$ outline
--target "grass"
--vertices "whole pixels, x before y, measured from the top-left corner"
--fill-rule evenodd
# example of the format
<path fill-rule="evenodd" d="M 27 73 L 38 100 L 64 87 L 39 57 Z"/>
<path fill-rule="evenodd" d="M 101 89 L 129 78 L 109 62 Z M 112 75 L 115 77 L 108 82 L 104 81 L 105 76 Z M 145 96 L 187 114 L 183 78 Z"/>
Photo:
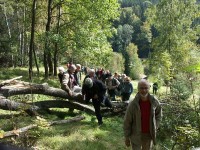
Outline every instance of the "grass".
<path fill-rule="evenodd" d="M 125 148 L 123 142 L 122 124 L 119 127 L 119 123 L 122 122 L 122 118 L 104 118 L 104 123 L 105 124 L 100 127 L 97 126 L 96 122 L 89 118 L 92 118 L 86 114 L 85 113 L 86 119 L 80 122 L 66 125 L 60 125 L 51 127 L 51 131 L 45 134 L 45 131 L 43 131 L 44 137 L 37 143 L 37 147 L 42 150 L 51 149 L 55 149 L 64 150 L 69 149 L 78 150 L 82 149 L 83 150 L 100 150 L 104 149 L 119 150 L 124 150 Z"/>

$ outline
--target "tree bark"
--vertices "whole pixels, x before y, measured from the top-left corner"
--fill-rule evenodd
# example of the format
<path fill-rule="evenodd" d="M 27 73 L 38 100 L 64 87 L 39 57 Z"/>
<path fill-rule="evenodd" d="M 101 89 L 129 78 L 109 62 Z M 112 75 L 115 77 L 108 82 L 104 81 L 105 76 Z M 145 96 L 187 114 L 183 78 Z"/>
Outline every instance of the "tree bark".
<path fill-rule="evenodd" d="M 35 20 L 36 6 L 36 0 L 33 0 L 32 9 L 32 20 L 31 35 L 30 43 L 29 54 L 29 79 L 32 80 L 33 71 L 32 70 L 32 66 L 33 62 L 32 64 L 33 59 L 32 54 L 33 56 L 34 41 L 34 36 L 35 24 Z"/>
<path fill-rule="evenodd" d="M 52 7 L 52 0 L 48 0 L 48 9 L 47 11 L 48 15 L 46 27 L 46 38 L 45 42 L 44 57 L 44 61 L 45 75 L 45 79 L 48 79 L 50 73 L 51 74 L 53 73 L 49 71 L 53 71 L 53 68 L 48 68 L 51 67 L 52 67 L 52 65 L 50 50 L 49 46 L 50 44 L 49 38 L 50 34 L 49 36 L 51 22 L 52 16 L 51 5 Z"/>
<path fill-rule="evenodd" d="M 55 44 L 54 55 L 54 59 L 53 57 L 54 61 L 54 76 L 57 76 L 57 71 L 58 57 L 58 53 L 59 49 L 58 46 L 58 42 L 57 40 Z M 60 33 L 60 24 L 61 10 L 61 5 L 60 3 L 57 7 L 57 19 L 56 34 L 59 35 Z"/>
<path fill-rule="evenodd" d="M 46 83 L 42 84 L 34 84 L 27 82 L 18 82 L 17 85 L 9 86 L 5 86 L 0 89 L 0 94 L 5 97 L 13 96 L 13 95 L 30 94 L 41 94 L 56 97 L 65 98 L 63 99 L 73 100 L 79 102 L 84 103 L 84 101 L 81 95 L 79 94 L 73 96 L 69 96 L 67 92 L 61 89 L 50 87 Z"/>

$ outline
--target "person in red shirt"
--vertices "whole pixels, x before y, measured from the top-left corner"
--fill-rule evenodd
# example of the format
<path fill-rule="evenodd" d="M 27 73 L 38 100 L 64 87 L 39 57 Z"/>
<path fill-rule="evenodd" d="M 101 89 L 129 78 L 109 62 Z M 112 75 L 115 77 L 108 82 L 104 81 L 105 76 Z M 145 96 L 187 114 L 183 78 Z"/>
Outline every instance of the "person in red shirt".
<path fill-rule="evenodd" d="M 143 79 L 138 82 L 138 92 L 133 100 L 128 105 L 124 119 L 124 126 L 125 144 L 128 148 L 131 144 L 133 150 L 151 150 L 153 144 L 156 144 L 156 131 L 158 128 L 162 115 L 162 110 L 161 106 L 159 102 L 154 96 L 149 94 L 150 85 L 148 81 L 145 79 Z"/>

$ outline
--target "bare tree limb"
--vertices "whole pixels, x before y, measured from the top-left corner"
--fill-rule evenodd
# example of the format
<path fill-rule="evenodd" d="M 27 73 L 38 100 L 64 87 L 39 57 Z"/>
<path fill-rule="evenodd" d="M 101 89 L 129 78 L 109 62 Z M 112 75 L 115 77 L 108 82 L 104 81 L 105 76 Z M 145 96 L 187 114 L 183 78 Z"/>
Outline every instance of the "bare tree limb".
<path fill-rule="evenodd" d="M 15 82 L 13 83 L 18 82 L 14 80 L 21 79 L 23 77 L 21 76 L 18 77 L 16 77 L 12 79 L 6 80 L 0 83 L 0 88 L 8 84 L 12 84 L 10 83 L 14 84 L 12 83 Z"/>
<path fill-rule="evenodd" d="M 16 136 L 18 136 L 23 133 L 26 132 L 31 129 L 39 127 L 38 126 L 37 124 L 33 124 L 25 127 L 10 131 L 3 133 L 0 137 L 0 138 L 4 138 L 14 136 L 18 135 Z M 82 120 L 86 118 L 83 116 L 78 116 L 67 120 L 65 120 L 54 121 L 48 122 L 48 124 L 49 126 L 61 124 L 71 123 L 73 122 L 77 122 Z"/>

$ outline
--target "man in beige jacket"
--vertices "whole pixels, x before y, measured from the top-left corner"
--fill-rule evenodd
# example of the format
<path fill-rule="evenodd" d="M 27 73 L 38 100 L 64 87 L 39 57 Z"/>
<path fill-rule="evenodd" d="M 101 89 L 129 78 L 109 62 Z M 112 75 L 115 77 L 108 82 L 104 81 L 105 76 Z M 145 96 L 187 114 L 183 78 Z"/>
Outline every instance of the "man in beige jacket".
<path fill-rule="evenodd" d="M 152 148 L 152 144 L 156 144 L 156 134 L 162 115 L 162 111 L 161 106 L 159 102 L 154 96 L 149 94 L 149 91 L 150 85 L 147 80 L 143 79 L 138 82 L 138 92 L 135 97 L 134 100 L 129 103 L 124 119 L 124 126 L 125 144 L 128 148 L 131 144 L 133 150 L 151 150 Z"/>

